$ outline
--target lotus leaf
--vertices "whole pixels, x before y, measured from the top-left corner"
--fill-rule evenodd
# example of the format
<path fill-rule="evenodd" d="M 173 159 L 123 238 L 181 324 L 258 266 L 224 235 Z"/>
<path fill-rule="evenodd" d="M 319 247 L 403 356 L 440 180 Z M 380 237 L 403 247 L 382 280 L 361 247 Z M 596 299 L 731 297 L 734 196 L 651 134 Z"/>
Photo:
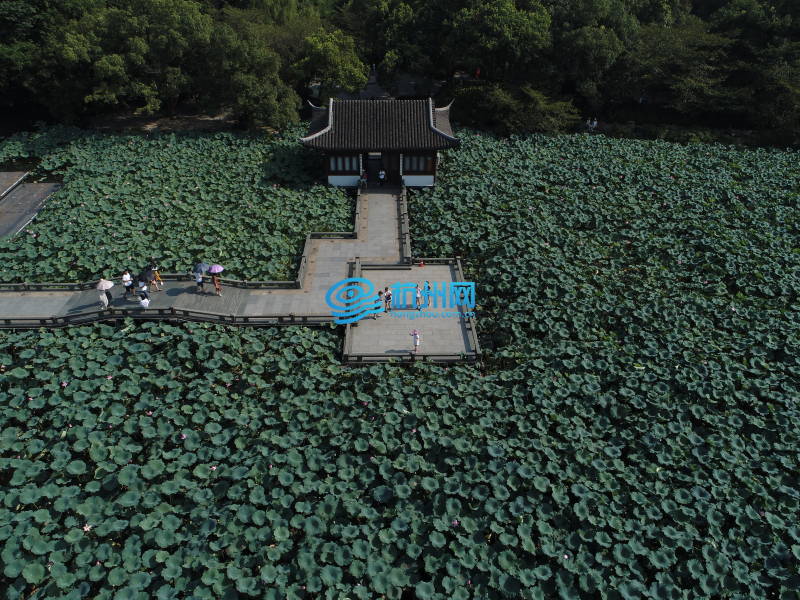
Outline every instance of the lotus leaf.
<path fill-rule="evenodd" d="M 22 569 L 22 574 L 25 580 L 30 584 L 38 584 L 43 580 L 46 574 L 45 568 L 42 564 L 35 562 L 31 562 Z"/>

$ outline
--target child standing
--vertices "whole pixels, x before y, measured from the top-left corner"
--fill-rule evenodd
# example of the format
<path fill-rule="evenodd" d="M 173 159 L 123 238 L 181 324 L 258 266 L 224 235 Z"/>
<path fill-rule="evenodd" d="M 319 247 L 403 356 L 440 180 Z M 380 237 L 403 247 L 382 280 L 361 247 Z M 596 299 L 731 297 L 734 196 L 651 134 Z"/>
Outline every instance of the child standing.
<path fill-rule="evenodd" d="M 420 342 L 420 338 L 421 340 L 420 334 L 417 329 L 413 329 L 410 335 L 411 335 L 413 343 L 413 352 L 414 354 L 418 353 Z"/>
<path fill-rule="evenodd" d="M 385 286 L 384 295 L 384 299 L 385 303 L 386 311 L 391 311 L 392 303 L 392 294 L 389 288 Z"/>
<path fill-rule="evenodd" d="M 221 287 L 221 282 L 220 278 L 218 274 L 214 273 L 213 275 L 212 273 L 212 282 L 214 286 L 216 293 L 217 296 L 222 296 Z"/>
<path fill-rule="evenodd" d="M 204 293 L 204 279 L 202 271 L 195 271 L 195 279 L 197 287 L 197 293 Z"/>
<path fill-rule="evenodd" d="M 161 291 L 162 288 L 158 286 L 163 285 L 163 281 L 160 276 L 159 267 L 156 261 L 152 257 L 149 264 L 148 269 L 152 272 L 150 284 L 154 291 Z"/>

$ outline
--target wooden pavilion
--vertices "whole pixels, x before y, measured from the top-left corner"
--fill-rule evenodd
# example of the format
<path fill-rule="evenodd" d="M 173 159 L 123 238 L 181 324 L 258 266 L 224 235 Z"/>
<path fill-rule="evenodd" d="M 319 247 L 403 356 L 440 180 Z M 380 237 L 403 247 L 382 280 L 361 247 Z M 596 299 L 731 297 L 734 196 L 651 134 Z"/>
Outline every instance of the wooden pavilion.
<path fill-rule="evenodd" d="M 411 187 L 433 186 L 435 180 L 439 151 L 457 147 L 460 142 L 453 134 L 449 118 L 450 105 L 436 109 L 432 99 L 418 100 L 375 99 L 365 100 L 347 100 L 331 98 L 327 107 L 313 107 L 313 115 L 308 135 L 299 140 L 306 146 L 322 151 L 325 155 L 326 175 L 331 186 L 357 186 L 361 173 L 367 171 L 370 183 L 376 182 L 378 173 L 382 168 L 386 173 L 387 184 L 402 184 Z"/>

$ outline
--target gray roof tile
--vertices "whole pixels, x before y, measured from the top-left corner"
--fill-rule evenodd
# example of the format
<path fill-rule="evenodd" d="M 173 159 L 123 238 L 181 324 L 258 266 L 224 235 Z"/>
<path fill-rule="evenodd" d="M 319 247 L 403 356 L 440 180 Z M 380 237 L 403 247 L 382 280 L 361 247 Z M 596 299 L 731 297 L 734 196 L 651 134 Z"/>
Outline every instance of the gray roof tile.
<path fill-rule="evenodd" d="M 431 100 L 349 100 L 331 99 L 328 109 L 315 109 L 308 135 L 300 140 L 305 146 L 330 151 L 401 151 L 438 150 L 456 147 L 460 142 L 454 137 L 449 120 L 449 107 L 435 109 Z"/>

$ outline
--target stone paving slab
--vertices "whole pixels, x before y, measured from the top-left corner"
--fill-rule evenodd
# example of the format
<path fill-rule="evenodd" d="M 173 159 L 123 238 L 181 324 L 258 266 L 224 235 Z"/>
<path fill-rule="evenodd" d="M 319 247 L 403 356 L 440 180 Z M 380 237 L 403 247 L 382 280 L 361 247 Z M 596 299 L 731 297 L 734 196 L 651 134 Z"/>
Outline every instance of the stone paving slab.
<path fill-rule="evenodd" d="M 2 291 L 0 295 L 0 314 L 4 317 L 48 317 L 66 314 L 69 305 L 77 296 L 76 292 L 8 292 Z"/>
<path fill-rule="evenodd" d="M 17 171 L 15 172 L 0 172 L 0 198 L 2 198 L 16 186 L 29 173 Z"/>
<path fill-rule="evenodd" d="M 0 237 L 12 236 L 20 231 L 37 214 L 44 204 L 46 199 L 54 192 L 60 188 L 59 184 L 42 183 L 44 184 L 23 184 L 16 187 L 0 201 Z"/>

